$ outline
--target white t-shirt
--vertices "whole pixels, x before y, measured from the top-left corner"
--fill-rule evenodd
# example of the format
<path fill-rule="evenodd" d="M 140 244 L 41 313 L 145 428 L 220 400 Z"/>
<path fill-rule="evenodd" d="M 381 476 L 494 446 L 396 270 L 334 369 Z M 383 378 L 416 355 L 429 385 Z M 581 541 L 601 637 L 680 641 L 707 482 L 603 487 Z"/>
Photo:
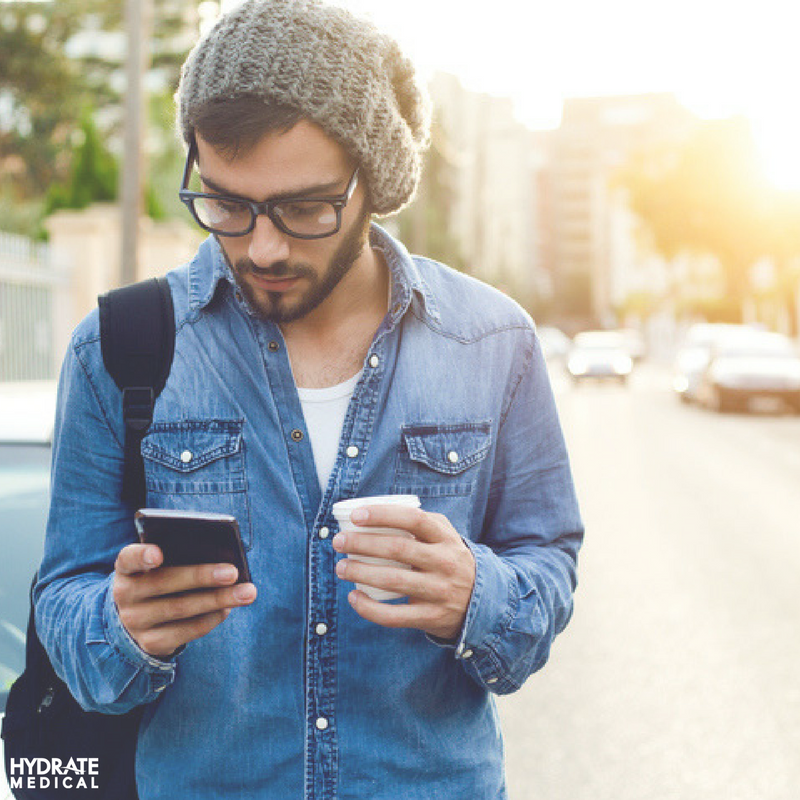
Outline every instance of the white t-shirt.
<path fill-rule="evenodd" d="M 343 425 L 350 399 L 361 376 L 363 369 L 350 379 L 337 385 L 320 389 L 297 388 L 310 440 L 319 482 L 323 494 L 335 462 Z"/>

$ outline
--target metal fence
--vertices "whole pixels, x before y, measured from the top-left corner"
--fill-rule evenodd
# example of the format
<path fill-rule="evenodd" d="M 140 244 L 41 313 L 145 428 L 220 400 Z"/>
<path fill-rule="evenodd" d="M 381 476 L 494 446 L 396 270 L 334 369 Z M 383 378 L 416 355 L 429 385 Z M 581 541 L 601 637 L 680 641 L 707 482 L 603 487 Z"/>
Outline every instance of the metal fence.
<path fill-rule="evenodd" d="M 51 379 L 55 377 L 60 354 L 55 353 L 55 327 L 61 298 L 68 290 L 68 271 L 65 264 L 58 262 L 47 245 L 33 242 L 21 236 L 0 232 L 0 381 Z"/>

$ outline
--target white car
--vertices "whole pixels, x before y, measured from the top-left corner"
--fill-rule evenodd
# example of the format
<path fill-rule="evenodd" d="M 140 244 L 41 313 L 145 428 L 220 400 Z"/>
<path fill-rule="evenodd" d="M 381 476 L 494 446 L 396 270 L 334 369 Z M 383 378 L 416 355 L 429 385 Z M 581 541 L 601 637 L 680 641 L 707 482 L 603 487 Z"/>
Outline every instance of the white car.
<path fill-rule="evenodd" d="M 625 385 L 633 369 L 633 361 L 627 349 L 623 335 L 618 331 L 586 331 L 576 335 L 573 341 L 573 345 L 567 360 L 567 369 L 575 384 L 587 379 L 613 379 Z"/>
<path fill-rule="evenodd" d="M 725 323 L 696 323 L 689 328 L 675 359 L 673 373 L 673 388 L 680 400 L 687 403 L 697 401 L 699 388 L 702 377 L 710 361 L 712 350 L 716 342 L 728 335 L 754 330 L 751 326 Z"/>
<path fill-rule="evenodd" d="M 778 405 L 787 406 L 796 413 L 800 413 L 800 353 L 792 340 L 782 334 L 764 331 L 751 330 L 744 332 L 731 333 L 719 340 L 712 349 L 709 362 L 701 378 L 698 390 L 698 399 L 702 405 L 720 412 L 735 410 L 748 410 L 754 401 L 765 401 L 774 406 Z"/>
<path fill-rule="evenodd" d="M 55 382 L 0 383 L 0 552 L 2 556 L 0 563 L 0 718 L 4 712 L 8 690 L 25 665 L 25 633 L 28 619 L 30 584 L 41 559 L 49 500 L 50 455 L 56 392 Z M 12 798 L 3 767 L 0 771 L 0 800 L 8 800 Z M 0 763 L 4 763 L 2 743 L 0 739 Z"/>

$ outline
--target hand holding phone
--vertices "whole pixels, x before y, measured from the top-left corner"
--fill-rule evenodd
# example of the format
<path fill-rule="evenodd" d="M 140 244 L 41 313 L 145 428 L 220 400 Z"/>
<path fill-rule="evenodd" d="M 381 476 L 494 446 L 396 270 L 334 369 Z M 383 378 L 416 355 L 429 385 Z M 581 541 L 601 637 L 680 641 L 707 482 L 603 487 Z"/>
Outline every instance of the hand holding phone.
<path fill-rule="evenodd" d="M 164 566 L 181 566 L 197 564 L 231 563 L 238 569 L 238 583 L 250 582 L 250 574 L 237 521 L 233 516 L 214 513 L 164 509 L 141 509 L 135 513 L 135 523 L 141 543 L 158 545 L 164 553 Z"/>
<path fill-rule="evenodd" d="M 234 608 L 252 604 L 256 598 L 256 587 L 249 582 L 250 574 L 235 519 L 225 515 L 145 509 L 136 514 L 136 524 L 142 543 L 128 545 L 121 550 L 115 563 L 112 591 L 122 624 L 143 651 L 158 658 L 168 657 L 184 644 L 202 637 L 224 621 Z"/>

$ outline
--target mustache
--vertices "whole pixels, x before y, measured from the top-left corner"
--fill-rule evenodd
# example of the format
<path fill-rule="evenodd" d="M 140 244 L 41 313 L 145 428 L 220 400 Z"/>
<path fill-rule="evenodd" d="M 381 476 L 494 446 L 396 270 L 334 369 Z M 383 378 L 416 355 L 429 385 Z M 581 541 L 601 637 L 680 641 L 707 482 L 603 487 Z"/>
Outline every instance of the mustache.
<path fill-rule="evenodd" d="M 250 273 L 266 278 L 314 278 L 314 272 L 311 267 L 301 264 L 292 266 L 286 261 L 277 262 L 269 267 L 262 267 L 258 266 L 248 258 L 243 258 L 236 261 L 236 270 L 239 274 L 244 275 Z"/>

